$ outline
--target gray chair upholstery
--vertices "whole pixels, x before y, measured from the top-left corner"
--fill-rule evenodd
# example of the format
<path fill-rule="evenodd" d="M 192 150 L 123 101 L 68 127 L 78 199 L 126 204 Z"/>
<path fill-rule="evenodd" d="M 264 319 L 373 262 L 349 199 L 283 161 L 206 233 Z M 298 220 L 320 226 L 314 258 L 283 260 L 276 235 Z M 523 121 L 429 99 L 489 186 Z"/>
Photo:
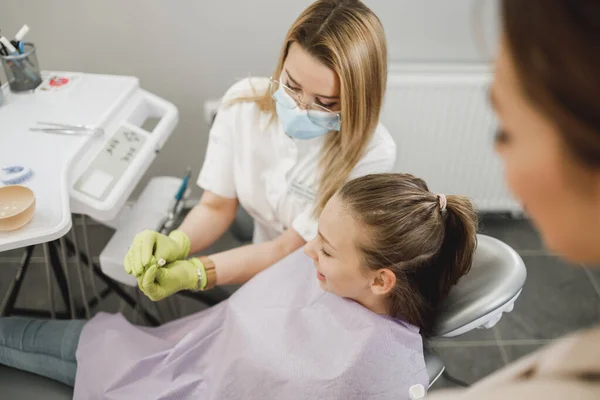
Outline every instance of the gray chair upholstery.
<path fill-rule="evenodd" d="M 511 306 L 523 287 L 526 277 L 526 269 L 522 259 L 514 249 L 499 240 L 485 235 L 478 235 L 478 244 L 471 269 L 452 289 L 440 312 L 435 328 L 436 336 L 442 336 L 451 337 L 484 325 L 505 312 L 512 310 Z"/>

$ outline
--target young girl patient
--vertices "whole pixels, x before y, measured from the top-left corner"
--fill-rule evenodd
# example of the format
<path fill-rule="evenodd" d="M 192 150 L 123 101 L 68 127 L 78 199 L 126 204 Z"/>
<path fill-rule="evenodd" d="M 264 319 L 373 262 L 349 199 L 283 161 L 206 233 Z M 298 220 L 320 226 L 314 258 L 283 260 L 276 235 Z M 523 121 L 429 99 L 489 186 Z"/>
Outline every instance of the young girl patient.
<path fill-rule="evenodd" d="M 432 194 L 422 180 L 406 174 L 382 174 L 363 177 L 349 182 L 329 201 L 320 218 L 318 236 L 300 250 L 255 276 L 226 301 L 209 309 L 155 328 L 133 326 L 120 315 L 99 314 L 88 322 L 70 321 L 41 321 L 10 318 L 0 319 L 0 363 L 42 374 L 75 385 L 75 398 L 140 399 L 382 399 L 406 399 L 410 385 L 428 383 L 423 356 L 421 335 L 431 334 L 437 309 L 457 280 L 469 270 L 476 243 L 476 215 L 470 202 L 463 197 Z M 159 286 L 166 283 L 159 279 L 153 282 Z"/>

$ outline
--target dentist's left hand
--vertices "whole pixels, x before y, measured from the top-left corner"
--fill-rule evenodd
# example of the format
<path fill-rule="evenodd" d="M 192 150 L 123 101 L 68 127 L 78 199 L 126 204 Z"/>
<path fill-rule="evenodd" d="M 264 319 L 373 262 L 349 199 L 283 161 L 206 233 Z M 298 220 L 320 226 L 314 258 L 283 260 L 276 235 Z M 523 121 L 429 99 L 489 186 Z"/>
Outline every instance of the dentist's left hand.
<path fill-rule="evenodd" d="M 166 263 L 171 263 L 175 261 L 186 259 L 190 250 L 190 241 L 188 237 L 184 232 L 177 230 L 173 231 L 167 236 L 151 230 L 147 230 L 137 234 L 124 260 L 124 267 L 126 272 L 136 277 L 142 276 L 147 269 L 153 265 L 163 267 L 157 264 L 162 260 Z"/>
<path fill-rule="evenodd" d="M 203 277 L 203 281 L 206 282 L 206 274 L 205 269 L 201 261 L 196 258 L 190 258 L 192 259 L 176 261 L 163 267 L 152 265 L 147 269 L 143 275 L 137 278 L 138 284 L 143 293 L 153 301 L 159 301 L 180 291 L 185 290 L 192 290 L 205 289 L 199 286 L 199 272 Z"/>

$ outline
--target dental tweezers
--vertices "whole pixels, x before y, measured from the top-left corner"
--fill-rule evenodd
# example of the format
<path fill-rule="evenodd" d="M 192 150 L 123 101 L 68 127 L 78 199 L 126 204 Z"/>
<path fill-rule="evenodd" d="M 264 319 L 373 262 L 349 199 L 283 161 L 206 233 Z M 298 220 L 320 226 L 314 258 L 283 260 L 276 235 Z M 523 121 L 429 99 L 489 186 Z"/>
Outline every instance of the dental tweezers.
<path fill-rule="evenodd" d="M 73 135 L 87 135 L 94 136 L 103 135 L 104 131 L 102 128 L 90 125 L 81 125 L 67 124 L 48 122 L 36 122 L 40 125 L 45 125 L 49 127 L 36 127 L 30 128 L 30 131 L 60 134 Z"/>

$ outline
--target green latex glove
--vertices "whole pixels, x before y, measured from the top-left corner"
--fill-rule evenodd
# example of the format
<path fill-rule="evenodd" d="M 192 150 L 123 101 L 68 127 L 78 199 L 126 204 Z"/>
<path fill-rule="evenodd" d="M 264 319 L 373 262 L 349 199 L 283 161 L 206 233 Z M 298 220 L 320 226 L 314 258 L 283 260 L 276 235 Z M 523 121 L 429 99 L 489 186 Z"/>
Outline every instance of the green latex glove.
<path fill-rule="evenodd" d="M 125 258 L 124 263 L 125 271 L 130 274 L 140 278 L 151 265 L 156 265 L 160 267 L 168 263 L 187 258 L 190 250 L 190 241 L 186 234 L 180 231 L 176 230 L 172 232 L 167 236 L 151 230 L 147 230 L 140 233 L 135 237 L 132 245 Z"/>
<path fill-rule="evenodd" d="M 153 301 L 159 301 L 173 294 L 182 290 L 198 290 L 198 270 L 201 271 L 203 287 L 206 283 L 206 275 L 204 267 L 201 261 L 195 257 L 188 260 L 181 260 L 168 264 L 162 268 L 155 265 L 151 265 L 142 276 L 137 278 L 138 284 L 143 293 Z"/>

